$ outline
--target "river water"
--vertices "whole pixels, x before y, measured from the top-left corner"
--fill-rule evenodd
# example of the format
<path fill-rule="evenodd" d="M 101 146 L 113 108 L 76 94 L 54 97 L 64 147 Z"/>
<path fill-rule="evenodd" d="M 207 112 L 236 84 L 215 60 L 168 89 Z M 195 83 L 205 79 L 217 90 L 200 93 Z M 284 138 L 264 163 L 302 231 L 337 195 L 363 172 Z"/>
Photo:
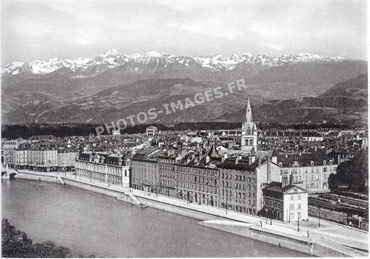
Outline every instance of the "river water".
<path fill-rule="evenodd" d="M 143 209 L 107 196 L 79 189 L 74 187 L 42 182 L 17 179 L 13 181 L 2 181 L 2 217 L 8 218 L 9 222 L 24 232 L 36 242 L 52 241 L 57 245 L 68 247 L 75 256 L 79 254 L 89 255 L 93 254 L 100 257 L 271 257 L 282 257 L 289 256 L 300 257 L 306 255 L 288 249 L 282 248 L 199 225 L 197 220 L 150 208 Z"/>

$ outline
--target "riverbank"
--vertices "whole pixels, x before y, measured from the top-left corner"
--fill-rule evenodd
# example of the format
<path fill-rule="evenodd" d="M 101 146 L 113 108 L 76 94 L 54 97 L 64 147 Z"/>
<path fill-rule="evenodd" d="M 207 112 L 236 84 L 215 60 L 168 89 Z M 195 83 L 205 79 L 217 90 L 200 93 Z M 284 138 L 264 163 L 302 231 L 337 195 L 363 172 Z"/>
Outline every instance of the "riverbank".
<path fill-rule="evenodd" d="M 272 221 L 272 225 L 263 223 L 262 227 L 259 227 L 262 221 L 264 222 L 263 218 L 242 214 L 231 211 L 226 211 L 218 208 L 202 206 L 197 204 L 190 204 L 184 201 L 164 196 L 152 194 L 118 186 L 108 186 L 103 183 L 91 183 L 82 179 L 77 179 L 73 176 L 68 174 L 24 172 L 20 172 L 18 178 L 38 180 L 59 183 L 57 176 L 62 178 L 65 184 L 79 188 L 99 193 L 128 202 L 131 202 L 130 194 L 135 196 L 140 202 L 150 207 L 166 211 L 201 220 L 200 224 L 209 227 L 268 243 L 313 255 L 324 257 L 351 256 L 364 257 L 368 255 L 367 248 L 364 249 L 367 238 L 367 236 L 365 242 L 360 243 L 355 239 L 349 239 L 345 236 L 332 236 L 327 239 L 324 227 L 328 223 L 322 222 L 322 228 L 318 230 L 308 224 L 307 226 L 301 225 L 301 232 L 295 231 L 293 224 L 287 224 L 282 222 Z M 310 238 L 307 237 L 306 230 L 310 231 Z M 327 226 L 332 228 L 332 224 Z"/>
<path fill-rule="evenodd" d="M 13 225 L 9 223 L 8 219 L 4 218 L 2 220 L 2 257 L 20 258 L 25 257 L 34 257 L 64 258 L 68 258 L 73 257 L 68 248 L 62 247 L 61 246 L 57 247 L 53 242 L 33 243 L 33 240 L 29 238 L 25 232 L 19 230 Z"/>

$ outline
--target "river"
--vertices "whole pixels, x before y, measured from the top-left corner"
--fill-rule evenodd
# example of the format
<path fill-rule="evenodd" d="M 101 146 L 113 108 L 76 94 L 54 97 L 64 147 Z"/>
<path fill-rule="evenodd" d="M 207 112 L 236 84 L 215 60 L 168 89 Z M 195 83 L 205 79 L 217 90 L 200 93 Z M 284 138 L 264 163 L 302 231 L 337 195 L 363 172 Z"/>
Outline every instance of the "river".
<path fill-rule="evenodd" d="M 2 181 L 2 217 L 8 218 L 9 222 L 24 232 L 36 242 L 52 241 L 57 245 L 68 247 L 75 256 L 79 254 L 89 255 L 93 254 L 100 257 L 272 257 L 300 257 L 306 255 L 301 253 L 217 230 L 197 224 L 198 220 L 150 208 L 142 209 L 106 196 L 72 187 L 50 183 L 17 179 L 13 181 Z"/>

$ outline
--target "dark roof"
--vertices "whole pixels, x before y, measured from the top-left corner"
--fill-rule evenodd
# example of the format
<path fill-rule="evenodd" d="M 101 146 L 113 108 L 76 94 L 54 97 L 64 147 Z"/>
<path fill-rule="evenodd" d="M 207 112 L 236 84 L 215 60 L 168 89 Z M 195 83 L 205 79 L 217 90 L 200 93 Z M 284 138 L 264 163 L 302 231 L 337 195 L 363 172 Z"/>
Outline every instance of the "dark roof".
<path fill-rule="evenodd" d="M 212 146 L 209 152 L 208 151 L 208 156 L 210 156 L 212 158 L 216 158 L 220 157 L 220 156 L 217 150 L 213 144 Z"/>
<path fill-rule="evenodd" d="M 300 166 L 310 166 L 312 160 L 314 163 L 314 165 L 323 165 L 323 162 L 329 163 L 329 162 L 332 158 L 334 162 L 334 164 L 337 164 L 338 158 L 334 156 L 335 157 L 331 157 L 326 154 L 324 150 L 318 149 L 317 151 L 307 152 L 284 153 L 274 152 L 273 156 L 277 156 L 277 164 L 282 163 L 282 166 L 287 167 L 293 166 L 292 165 L 294 161 L 298 162 Z"/>
<path fill-rule="evenodd" d="M 270 193 L 272 192 L 280 194 L 283 194 L 287 192 L 293 188 L 297 188 L 305 192 L 308 192 L 304 189 L 299 187 L 300 186 L 292 185 L 287 185 L 283 187 L 282 188 L 282 183 L 278 182 L 271 182 L 268 186 L 263 189 L 264 194 L 265 193 L 270 192 Z"/>

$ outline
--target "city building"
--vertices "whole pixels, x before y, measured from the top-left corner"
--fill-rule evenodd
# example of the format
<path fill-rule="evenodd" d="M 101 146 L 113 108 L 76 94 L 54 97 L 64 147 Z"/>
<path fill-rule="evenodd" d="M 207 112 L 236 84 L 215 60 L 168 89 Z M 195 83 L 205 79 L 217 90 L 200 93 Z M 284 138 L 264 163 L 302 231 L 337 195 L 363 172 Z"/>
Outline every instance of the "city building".
<path fill-rule="evenodd" d="M 34 135 L 28 139 L 31 141 L 56 141 L 56 137 L 52 135 Z"/>
<path fill-rule="evenodd" d="M 15 167 L 20 169 L 24 169 L 28 167 L 28 150 L 24 150 L 20 149 L 22 150 L 15 150 Z"/>
<path fill-rule="evenodd" d="M 19 146 L 20 145 L 25 142 L 25 140 L 21 138 L 19 138 L 15 140 L 6 140 L 2 141 L 2 146 L 3 150 L 10 149 L 17 149 Z"/>
<path fill-rule="evenodd" d="M 292 178 L 292 184 L 296 185 L 307 190 L 309 192 L 326 192 L 330 191 L 328 183 L 329 174 L 336 174 L 336 169 L 338 165 L 338 157 L 330 157 L 322 150 L 315 150 L 317 151 L 307 152 L 291 153 L 275 152 L 272 156 L 272 162 L 276 164 L 280 167 L 280 182 L 286 184 L 290 182 L 290 178 Z"/>
<path fill-rule="evenodd" d="M 130 165 L 129 167 L 130 160 L 128 156 L 122 155 L 109 155 L 104 153 L 83 152 L 79 154 L 75 164 L 76 177 L 79 177 L 87 179 L 94 183 L 97 182 L 107 183 L 108 185 L 113 184 L 129 187 L 130 169 Z"/>
<path fill-rule="evenodd" d="M 303 141 L 312 142 L 320 142 L 324 140 L 323 136 L 315 132 L 309 135 L 301 137 L 303 138 Z"/>
<path fill-rule="evenodd" d="M 14 149 L 6 149 L 2 150 L 3 161 L 2 161 L 4 165 L 9 165 L 7 166 L 13 167 L 15 165 L 16 157 L 16 150 Z"/>
<path fill-rule="evenodd" d="M 271 218 L 280 220 L 286 222 L 306 220 L 308 219 L 308 192 L 304 189 L 294 185 L 284 185 L 278 182 L 273 182 L 263 189 L 264 207 L 263 215 Z"/>
<path fill-rule="evenodd" d="M 218 207 L 219 203 L 218 195 L 219 189 L 219 171 L 215 168 L 192 164 L 189 156 L 184 159 L 188 161 L 188 164 L 177 163 L 175 159 L 168 157 L 161 157 L 159 160 L 159 177 L 160 181 L 159 192 L 165 195 L 174 197 L 194 203 Z M 208 163 L 207 158 L 205 157 L 203 162 Z M 192 159 L 200 159 L 194 157 Z"/>
<path fill-rule="evenodd" d="M 257 138 L 258 136 L 257 127 L 253 119 L 249 96 L 248 98 L 245 118 L 243 119 L 242 126 L 241 144 L 241 148 L 243 152 L 254 153 L 258 152 L 257 151 L 257 142 L 258 144 Z"/>
<path fill-rule="evenodd" d="M 29 169 L 33 170 L 46 171 L 55 171 L 57 166 L 57 150 L 50 149 L 40 150 L 36 150 L 27 150 L 27 158 Z"/>
<path fill-rule="evenodd" d="M 116 130 L 112 130 L 112 136 L 121 136 L 120 130 L 118 129 Z"/>
<path fill-rule="evenodd" d="M 256 215 L 258 211 L 257 204 L 258 197 L 257 196 L 257 176 L 254 165 L 251 164 L 256 162 L 252 159 L 236 157 L 237 158 L 230 158 L 225 160 L 225 162 L 219 165 L 220 171 L 220 203 L 221 207 L 240 212 Z"/>
<path fill-rule="evenodd" d="M 57 156 L 57 164 L 58 170 L 70 170 L 75 167 L 76 160 L 78 155 L 78 152 L 68 152 L 58 151 Z"/>
<path fill-rule="evenodd" d="M 135 189 L 142 190 L 154 193 L 158 193 L 159 185 L 159 171 L 158 160 L 156 157 L 157 149 L 155 149 L 150 152 L 137 153 L 132 157 L 131 166 L 131 176 L 130 187 Z"/>
<path fill-rule="evenodd" d="M 229 158 L 219 165 L 218 165 L 220 172 L 220 197 L 221 207 L 240 212 L 256 215 L 263 207 L 263 197 L 262 188 L 270 182 L 280 178 L 280 174 L 279 167 L 270 161 L 269 157 L 257 158 L 253 156 L 240 156 Z"/>
<path fill-rule="evenodd" d="M 154 126 L 150 126 L 146 128 L 146 136 L 154 136 L 158 134 L 158 128 Z"/>

